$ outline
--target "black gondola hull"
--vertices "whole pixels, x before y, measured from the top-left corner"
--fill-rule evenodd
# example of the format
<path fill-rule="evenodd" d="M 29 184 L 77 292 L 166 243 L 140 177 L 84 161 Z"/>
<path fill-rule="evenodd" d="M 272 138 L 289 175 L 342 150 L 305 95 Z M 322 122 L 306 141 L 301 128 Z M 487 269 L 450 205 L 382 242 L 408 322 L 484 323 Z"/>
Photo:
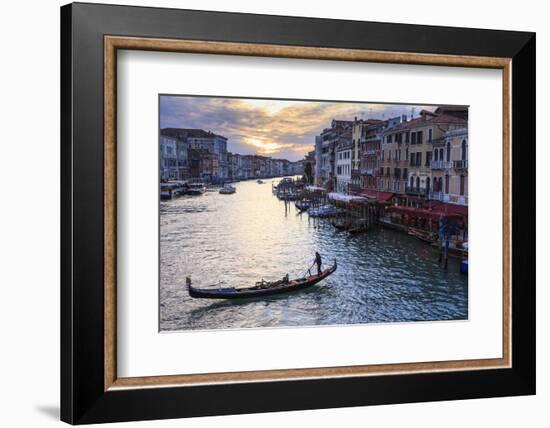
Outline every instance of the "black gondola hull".
<path fill-rule="evenodd" d="M 213 289 L 195 288 L 189 282 L 187 287 L 190 296 L 194 298 L 219 299 L 238 299 L 269 296 L 291 292 L 305 289 L 318 283 L 333 273 L 337 269 L 336 261 L 332 267 L 324 270 L 320 275 L 315 275 L 305 278 L 305 280 L 291 280 L 288 284 L 266 288 L 258 288 L 254 287 L 246 288 L 223 288 Z"/>

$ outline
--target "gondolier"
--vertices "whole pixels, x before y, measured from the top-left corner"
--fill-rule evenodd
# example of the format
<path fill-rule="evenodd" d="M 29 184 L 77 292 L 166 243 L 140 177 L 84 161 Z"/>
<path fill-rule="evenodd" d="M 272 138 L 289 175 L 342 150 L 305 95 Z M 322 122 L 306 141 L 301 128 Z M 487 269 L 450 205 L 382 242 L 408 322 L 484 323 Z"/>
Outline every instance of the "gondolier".
<path fill-rule="evenodd" d="M 315 259 L 314 263 L 317 264 L 318 275 L 321 275 L 322 270 L 321 272 L 322 259 L 319 253 L 317 252 L 315 252 Z"/>

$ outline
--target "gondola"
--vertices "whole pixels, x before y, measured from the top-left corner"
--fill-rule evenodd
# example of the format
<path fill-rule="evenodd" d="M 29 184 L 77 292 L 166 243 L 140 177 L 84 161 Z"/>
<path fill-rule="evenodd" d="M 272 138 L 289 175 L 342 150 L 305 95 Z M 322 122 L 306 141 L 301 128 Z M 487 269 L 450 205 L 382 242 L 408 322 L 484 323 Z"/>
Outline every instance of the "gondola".
<path fill-rule="evenodd" d="M 259 282 L 255 285 L 251 287 L 235 288 L 236 287 L 226 288 L 196 288 L 192 286 L 190 277 L 186 278 L 187 288 L 190 296 L 194 298 L 226 299 L 249 298 L 263 296 L 269 296 L 303 289 L 313 285 L 324 279 L 333 273 L 337 268 L 336 259 L 331 267 L 326 269 L 319 275 L 311 275 L 306 277 L 290 280 L 281 280 L 273 282 Z"/>

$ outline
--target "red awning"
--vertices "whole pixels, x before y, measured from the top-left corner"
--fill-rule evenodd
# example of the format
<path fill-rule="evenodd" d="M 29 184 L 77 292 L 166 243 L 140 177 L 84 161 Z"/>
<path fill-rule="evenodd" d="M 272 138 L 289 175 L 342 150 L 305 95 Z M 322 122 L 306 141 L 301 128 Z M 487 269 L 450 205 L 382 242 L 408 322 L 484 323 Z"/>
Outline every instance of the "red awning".
<path fill-rule="evenodd" d="M 444 209 L 424 208 L 420 208 L 401 206 L 391 206 L 386 209 L 391 212 L 397 212 L 410 215 L 419 217 L 432 218 L 438 218 L 442 217 L 447 218 L 462 218 L 467 217 L 467 208 L 465 215 L 456 212 L 446 211 Z M 446 205 L 452 205 L 450 204 L 443 204 Z"/>
<path fill-rule="evenodd" d="M 375 198 L 379 202 L 383 203 L 384 202 L 388 202 L 394 195 L 394 193 L 388 192 L 379 191 L 367 189 L 363 189 L 359 194 L 359 195 L 371 198 Z"/>
<path fill-rule="evenodd" d="M 468 206 L 459 205 L 436 201 L 431 201 L 429 204 L 429 208 L 440 211 L 445 213 L 452 214 L 463 217 L 468 217 Z"/>

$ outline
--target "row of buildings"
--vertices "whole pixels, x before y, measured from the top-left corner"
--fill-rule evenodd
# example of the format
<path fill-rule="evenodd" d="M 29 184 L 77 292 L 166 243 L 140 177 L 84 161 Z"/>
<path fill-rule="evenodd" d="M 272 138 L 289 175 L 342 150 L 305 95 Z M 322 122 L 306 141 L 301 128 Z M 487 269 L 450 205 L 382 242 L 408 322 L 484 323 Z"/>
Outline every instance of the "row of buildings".
<path fill-rule="evenodd" d="M 199 179 L 206 182 L 220 182 L 254 178 L 304 174 L 304 161 L 292 162 L 286 159 L 277 159 L 265 156 L 255 155 L 244 155 L 233 153 L 227 151 L 227 138 L 201 129 L 163 128 L 160 132 L 160 180 L 178 180 Z"/>
<path fill-rule="evenodd" d="M 397 205 L 419 206 L 424 200 L 433 200 L 461 205 L 468 205 L 468 141 L 467 110 L 463 108 L 439 107 L 434 112 L 422 110 L 418 117 L 401 116 L 385 120 L 371 119 L 333 120 L 330 127 L 323 130 L 315 141 L 315 183 L 343 193 L 370 192 L 373 196 L 380 191 L 391 195 Z"/>

